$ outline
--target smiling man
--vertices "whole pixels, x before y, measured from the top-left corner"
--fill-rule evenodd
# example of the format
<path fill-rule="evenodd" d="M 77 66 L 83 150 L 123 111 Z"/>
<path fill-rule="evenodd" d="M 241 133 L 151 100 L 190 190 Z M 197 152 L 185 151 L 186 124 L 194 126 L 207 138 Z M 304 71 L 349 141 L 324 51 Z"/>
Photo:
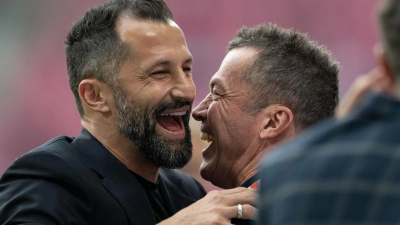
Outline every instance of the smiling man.
<path fill-rule="evenodd" d="M 291 138 L 301 131 L 323 119 L 333 115 L 338 99 L 338 66 L 329 52 L 325 48 L 310 40 L 307 36 L 296 31 L 280 28 L 272 24 L 263 24 L 250 28 L 242 28 L 228 46 L 228 51 L 219 69 L 210 80 L 210 92 L 200 104 L 193 110 L 193 118 L 201 122 L 201 139 L 211 144 L 203 152 L 203 161 L 200 168 L 201 177 L 222 188 L 258 186 L 257 178 L 258 164 L 263 155 L 267 153 L 278 144 Z M 241 223 L 235 220 L 234 224 Z"/>
<path fill-rule="evenodd" d="M 91 9 L 75 23 L 66 40 L 66 55 L 70 88 L 73 92 L 83 128 L 78 137 L 58 136 L 17 159 L 0 178 L 0 224 L 106 224 L 133 224 L 137 225 L 164 224 L 229 224 L 231 218 L 237 217 L 237 204 L 241 202 L 248 218 L 256 211 L 250 204 L 255 200 L 255 192 L 243 188 L 224 191 L 214 191 L 207 195 L 201 185 L 193 178 L 175 169 L 183 167 L 191 158 L 192 150 L 189 125 L 190 111 L 195 95 L 195 88 L 192 78 L 192 57 L 188 49 L 183 32 L 172 19 L 172 13 L 162 0 L 113 0 Z"/>
<path fill-rule="evenodd" d="M 134 24 L 129 16 L 122 16 L 116 26 L 117 31 L 121 36 L 121 41 L 127 44 L 133 54 L 122 64 L 119 78 L 112 86 L 109 98 L 115 100 L 115 109 L 116 131 L 121 132 L 121 138 L 135 145 L 130 148 L 136 148 L 149 163 L 153 164 L 155 168 L 162 166 L 169 168 L 181 168 L 190 160 L 192 149 L 189 122 L 191 105 L 195 95 L 195 87 L 191 75 L 192 57 L 187 47 L 184 36 L 180 28 L 171 20 L 164 24 L 145 21 L 136 21 Z M 151 174 L 155 177 L 146 177 L 148 174 L 138 174 L 154 182 L 157 178 L 157 174 L 149 170 L 145 172 Z M 92 133 L 104 128 L 93 130 Z"/>

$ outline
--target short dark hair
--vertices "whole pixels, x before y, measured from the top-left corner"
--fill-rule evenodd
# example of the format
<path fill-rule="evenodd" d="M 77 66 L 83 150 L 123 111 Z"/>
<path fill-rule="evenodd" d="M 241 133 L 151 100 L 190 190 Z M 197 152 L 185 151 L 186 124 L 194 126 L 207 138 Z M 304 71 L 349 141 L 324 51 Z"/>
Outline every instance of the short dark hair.
<path fill-rule="evenodd" d="M 396 76 L 400 78 L 400 2 L 397 0 L 387 0 L 382 3 L 380 10 L 378 10 L 378 20 L 380 24 L 381 34 L 383 41 L 386 56 L 387 56 L 390 67 L 393 71 Z"/>
<path fill-rule="evenodd" d="M 161 0 L 112 0 L 96 6 L 88 10 L 85 15 L 74 24 L 65 41 L 66 46 L 65 50 L 70 87 L 74 95 L 75 100 L 80 116 L 83 117 L 84 113 L 81 100 L 80 101 L 78 90 L 79 83 L 84 79 L 91 78 L 95 78 L 111 86 L 113 86 L 117 80 L 119 71 L 122 64 L 128 58 L 130 53 L 129 48 L 120 38 L 116 30 L 116 22 L 122 16 L 127 16 L 132 19 L 145 20 L 156 22 L 167 23 L 174 18 L 167 5 Z"/>
<path fill-rule="evenodd" d="M 233 40 L 228 43 L 228 51 L 236 48 L 247 47 L 255 49 L 257 53 L 253 63 L 245 71 L 243 78 L 245 82 L 249 85 L 250 94 L 250 98 L 246 107 L 248 112 L 254 114 L 271 104 L 281 104 L 291 109 L 294 115 L 294 123 L 297 131 L 303 129 L 320 120 L 333 115 L 335 107 L 338 102 L 338 63 L 332 59 L 331 53 L 323 46 L 319 45 L 315 42 L 310 40 L 307 36 L 292 29 L 283 29 L 272 23 L 261 24 L 251 28 L 244 27 L 239 30 Z"/>

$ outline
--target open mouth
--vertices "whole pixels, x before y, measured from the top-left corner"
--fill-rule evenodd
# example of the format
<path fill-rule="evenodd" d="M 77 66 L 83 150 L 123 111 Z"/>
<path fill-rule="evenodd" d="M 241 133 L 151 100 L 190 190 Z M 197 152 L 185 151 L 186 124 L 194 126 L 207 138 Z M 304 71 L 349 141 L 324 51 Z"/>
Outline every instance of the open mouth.
<path fill-rule="evenodd" d="M 184 128 L 182 117 L 184 115 L 188 112 L 186 111 L 181 111 L 183 112 L 164 113 L 157 116 L 156 119 L 157 123 L 166 130 L 172 132 L 182 131 Z"/>
<path fill-rule="evenodd" d="M 213 135 L 205 132 L 201 132 L 200 137 L 201 140 L 207 143 L 211 143 L 213 140 Z"/>

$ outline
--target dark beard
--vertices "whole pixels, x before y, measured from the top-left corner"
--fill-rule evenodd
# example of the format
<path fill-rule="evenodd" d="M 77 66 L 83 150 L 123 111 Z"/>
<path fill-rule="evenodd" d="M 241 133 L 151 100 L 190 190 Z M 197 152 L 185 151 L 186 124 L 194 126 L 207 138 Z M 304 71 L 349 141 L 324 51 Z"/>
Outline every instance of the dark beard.
<path fill-rule="evenodd" d="M 185 131 L 185 137 L 181 140 L 164 140 L 156 131 L 156 116 L 160 113 L 168 109 L 176 109 L 186 105 L 191 105 L 191 102 L 172 101 L 160 104 L 153 113 L 149 115 L 146 107 L 132 101 L 128 100 L 124 92 L 118 87 L 114 87 L 114 96 L 117 110 L 116 115 L 116 123 L 122 133 L 131 140 L 133 141 L 139 151 L 146 160 L 158 166 L 172 169 L 184 167 L 190 161 L 192 154 L 191 131 L 190 133 L 189 123 L 191 108 L 187 111 L 189 112 L 182 117 Z"/>

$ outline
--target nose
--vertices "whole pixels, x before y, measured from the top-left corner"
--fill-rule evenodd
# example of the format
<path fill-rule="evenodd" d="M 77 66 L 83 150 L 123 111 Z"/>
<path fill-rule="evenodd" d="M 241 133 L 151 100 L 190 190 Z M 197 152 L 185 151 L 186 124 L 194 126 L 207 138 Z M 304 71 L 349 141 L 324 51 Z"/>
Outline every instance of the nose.
<path fill-rule="evenodd" d="M 203 121 L 207 119 L 207 112 L 211 98 L 211 96 L 209 93 L 200 103 L 197 107 L 193 109 L 192 116 L 195 120 L 199 121 Z"/>
<path fill-rule="evenodd" d="M 175 80 L 174 88 L 171 90 L 171 94 L 172 98 L 181 100 L 182 101 L 187 102 L 191 102 L 194 100 L 196 92 L 196 88 L 192 78 L 192 76 L 188 76 L 184 73 L 180 73 Z"/>

